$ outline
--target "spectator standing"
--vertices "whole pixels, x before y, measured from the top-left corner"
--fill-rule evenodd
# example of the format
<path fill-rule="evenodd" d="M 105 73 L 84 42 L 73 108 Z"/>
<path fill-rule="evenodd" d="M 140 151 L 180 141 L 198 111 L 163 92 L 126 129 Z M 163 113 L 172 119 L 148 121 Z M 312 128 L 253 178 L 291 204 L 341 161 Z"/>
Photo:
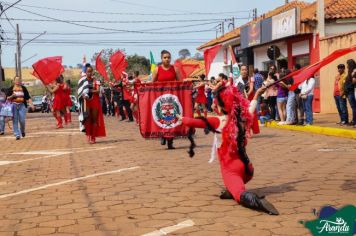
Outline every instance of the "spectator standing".
<path fill-rule="evenodd" d="M 354 90 L 355 92 L 355 85 L 352 78 L 354 73 L 356 73 L 356 64 L 354 60 L 353 59 L 349 59 L 348 61 L 347 59 L 347 65 L 348 73 L 346 78 L 344 87 L 344 91 L 348 99 L 352 112 L 352 121 L 348 124 L 355 127 L 356 125 L 356 100 Z"/>
<path fill-rule="evenodd" d="M 268 105 L 270 109 L 271 115 L 271 119 L 276 120 L 276 112 L 277 114 L 276 107 L 277 99 L 278 89 L 276 85 L 272 85 L 267 89 L 266 98 L 268 101 Z M 267 82 L 267 85 L 273 84 L 277 79 L 276 75 L 272 72 L 269 72 L 266 82 Z"/>
<path fill-rule="evenodd" d="M 346 80 L 347 74 L 345 70 L 345 65 L 340 63 L 337 67 L 338 71 L 338 73 L 336 77 L 335 76 L 334 86 L 334 90 L 333 94 L 336 105 L 340 117 L 340 121 L 336 124 L 344 125 L 348 124 L 348 114 L 346 97 L 344 89 L 344 85 Z"/>
<path fill-rule="evenodd" d="M 0 91 L 0 135 L 4 135 L 5 129 L 5 117 L 3 113 L 2 115 L 2 109 L 6 102 L 6 95 L 2 88 Z"/>
<path fill-rule="evenodd" d="M 313 124 L 313 115 L 312 104 L 314 96 L 314 93 L 315 79 L 312 77 L 303 82 L 301 85 L 301 90 L 300 97 L 301 97 L 303 101 L 303 105 L 305 113 L 306 119 L 306 125 L 308 125 L 308 126 Z"/>
<path fill-rule="evenodd" d="M 254 86 L 253 84 L 254 91 L 256 91 L 260 88 L 262 87 L 264 81 L 264 77 L 263 76 L 259 71 L 257 68 L 254 71 Z M 257 100 L 257 113 L 259 113 L 260 109 L 260 107 L 262 96 L 259 96 Z"/>
<path fill-rule="evenodd" d="M 14 81 L 14 85 L 9 88 L 8 93 L 7 95 L 9 100 L 14 104 L 13 125 L 13 129 L 16 140 L 20 140 L 21 136 L 25 138 L 25 124 L 26 120 L 27 106 L 30 105 L 31 109 L 34 110 L 34 107 L 29 93 L 26 87 L 22 85 L 20 77 L 15 76 Z M 19 125 L 20 123 L 20 127 L 19 129 Z"/>

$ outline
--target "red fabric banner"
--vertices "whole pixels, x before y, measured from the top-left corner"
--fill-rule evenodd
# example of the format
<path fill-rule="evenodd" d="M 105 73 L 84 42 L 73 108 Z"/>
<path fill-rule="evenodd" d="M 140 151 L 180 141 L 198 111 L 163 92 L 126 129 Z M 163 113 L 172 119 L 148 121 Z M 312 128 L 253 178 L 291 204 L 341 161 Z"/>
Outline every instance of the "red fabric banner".
<path fill-rule="evenodd" d="M 61 56 L 57 56 L 55 57 L 48 57 L 40 60 L 33 64 L 32 66 L 34 70 L 32 73 L 34 76 L 42 81 L 44 85 L 48 85 L 49 84 L 55 80 L 64 72 L 64 68 L 61 63 L 62 62 L 62 58 Z"/>
<path fill-rule="evenodd" d="M 178 81 L 174 82 L 159 82 L 144 84 L 138 84 L 136 88 L 138 95 L 139 121 L 141 135 L 145 138 L 176 137 L 184 137 L 188 135 L 188 127 L 182 126 L 179 122 L 177 116 L 178 115 L 186 117 L 193 117 L 192 100 L 191 96 L 192 90 L 192 82 L 187 82 Z"/>
<path fill-rule="evenodd" d="M 204 57 L 206 72 L 206 76 L 210 75 L 209 74 L 211 65 L 215 58 L 218 52 L 222 46 L 221 44 L 215 46 L 205 50 L 204 53 Z"/>
<path fill-rule="evenodd" d="M 119 51 L 115 53 L 110 57 L 110 67 L 116 81 L 121 79 L 122 72 L 124 72 L 128 65 L 128 62 L 125 57 L 127 56 L 120 51 Z"/>
<path fill-rule="evenodd" d="M 96 69 L 101 76 L 107 81 L 109 81 L 108 75 L 107 74 L 106 67 L 104 63 L 101 58 L 101 56 L 102 52 L 100 52 L 97 57 L 96 60 Z"/>
<path fill-rule="evenodd" d="M 179 71 L 180 75 L 180 79 L 183 80 L 189 77 L 195 70 L 199 68 L 199 65 L 197 64 L 185 64 L 181 62 L 183 61 L 178 60 L 176 61 L 175 61 L 174 65 Z"/>
<path fill-rule="evenodd" d="M 338 58 L 356 50 L 356 45 L 354 46 L 349 48 L 341 49 L 335 51 L 331 54 L 320 61 L 307 67 L 301 69 L 297 71 L 293 72 L 287 76 L 281 79 L 282 80 L 293 77 L 294 81 L 294 83 L 290 90 L 294 90 L 299 87 L 297 86 L 306 80 L 314 76 L 314 74 L 322 68 Z"/>

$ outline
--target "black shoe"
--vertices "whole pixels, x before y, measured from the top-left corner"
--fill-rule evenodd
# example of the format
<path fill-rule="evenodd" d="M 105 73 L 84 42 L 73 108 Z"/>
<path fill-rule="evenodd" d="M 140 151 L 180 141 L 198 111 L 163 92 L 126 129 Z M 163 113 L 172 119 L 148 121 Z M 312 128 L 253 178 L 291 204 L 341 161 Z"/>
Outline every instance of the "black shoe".
<path fill-rule="evenodd" d="M 0 135 L 4 135 L 4 132 L 0 132 Z"/>
<path fill-rule="evenodd" d="M 22 134 L 22 137 L 25 137 L 26 135 L 24 131 Z"/>
<path fill-rule="evenodd" d="M 221 198 L 219 199 L 234 199 L 231 193 L 226 189 L 222 191 L 219 197 Z"/>
<path fill-rule="evenodd" d="M 119 121 L 123 121 L 127 119 L 125 118 L 124 118 Z"/>
<path fill-rule="evenodd" d="M 16 136 L 16 140 L 20 140 L 20 136 Z"/>
<path fill-rule="evenodd" d="M 169 150 L 175 149 L 175 147 L 173 145 L 173 139 L 168 139 L 167 145 Z"/>
<path fill-rule="evenodd" d="M 131 120 L 131 119 L 126 122 L 134 122 L 134 120 Z"/>
<path fill-rule="evenodd" d="M 248 208 L 249 208 L 265 212 L 271 215 L 279 215 L 279 213 L 277 209 L 269 202 L 263 197 L 261 198 L 257 196 L 257 194 L 250 192 L 243 192 L 240 197 L 240 204 Z"/>
<path fill-rule="evenodd" d="M 165 138 L 161 138 L 161 145 L 166 145 L 166 139 Z"/>

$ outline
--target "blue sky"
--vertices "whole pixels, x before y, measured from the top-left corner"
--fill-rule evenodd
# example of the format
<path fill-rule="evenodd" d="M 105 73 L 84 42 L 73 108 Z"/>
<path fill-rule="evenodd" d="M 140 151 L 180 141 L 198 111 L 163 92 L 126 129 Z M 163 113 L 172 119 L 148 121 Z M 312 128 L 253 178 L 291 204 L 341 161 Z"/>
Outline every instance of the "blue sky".
<path fill-rule="evenodd" d="M 215 38 L 216 34 L 215 28 L 221 20 L 236 17 L 235 24 L 238 26 L 247 22 L 252 15 L 251 9 L 258 8 L 258 15 L 284 4 L 285 0 L 177 0 L 173 1 L 161 0 L 142 0 L 138 1 L 126 0 L 74 0 L 24 0 L 16 6 L 21 9 L 11 8 L 6 13 L 9 21 L 2 15 L 1 24 L 4 34 L 2 61 L 4 67 L 14 67 L 15 39 L 15 32 L 11 24 L 15 27 L 19 23 L 23 38 L 22 45 L 40 33 L 46 31 L 47 33 L 31 43 L 25 45 L 22 51 L 22 61 L 32 58 L 23 63 L 23 66 L 30 66 L 37 60 L 44 57 L 59 55 L 63 56 L 63 64 L 74 66 L 82 60 L 84 54 L 90 59 L 94 53 L 106 48 L 124 48 L 127 54 L 136 54 L 149 57 L 150 49 L 155 56 L 156 61 L 159 61 L 159 54 L 162 49 L 166 49 L 172 52 L 173 58 L 177 58 L 179 49 L 187 48 L 194 56 L 197 47 L 203 43 Z M 5 0 L 4 5 L 15 2 L 15 0 Z M 77 11 L 52 10 L 43 8 L 52 8 Z M 228 31 L 226 23 L 224 32 Z M 82 11 L 89 11 L 97 13 L 80 12 Z M 149 35 L 145 32 L 155 32 Z"/>

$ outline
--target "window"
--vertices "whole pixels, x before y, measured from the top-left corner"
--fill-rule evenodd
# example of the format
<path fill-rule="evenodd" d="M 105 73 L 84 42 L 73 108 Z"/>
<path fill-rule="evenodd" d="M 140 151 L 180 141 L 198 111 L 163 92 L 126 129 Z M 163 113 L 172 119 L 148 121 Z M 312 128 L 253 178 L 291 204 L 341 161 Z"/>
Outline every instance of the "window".
<path fill-rule="evenodd" d="M 294 64 L 300 64 L 301 66 L 302 67 L 310 65 L 310 58 L 309 54 L 304 54 L 306 55 L 301 55 L 293 57 Z"/>

